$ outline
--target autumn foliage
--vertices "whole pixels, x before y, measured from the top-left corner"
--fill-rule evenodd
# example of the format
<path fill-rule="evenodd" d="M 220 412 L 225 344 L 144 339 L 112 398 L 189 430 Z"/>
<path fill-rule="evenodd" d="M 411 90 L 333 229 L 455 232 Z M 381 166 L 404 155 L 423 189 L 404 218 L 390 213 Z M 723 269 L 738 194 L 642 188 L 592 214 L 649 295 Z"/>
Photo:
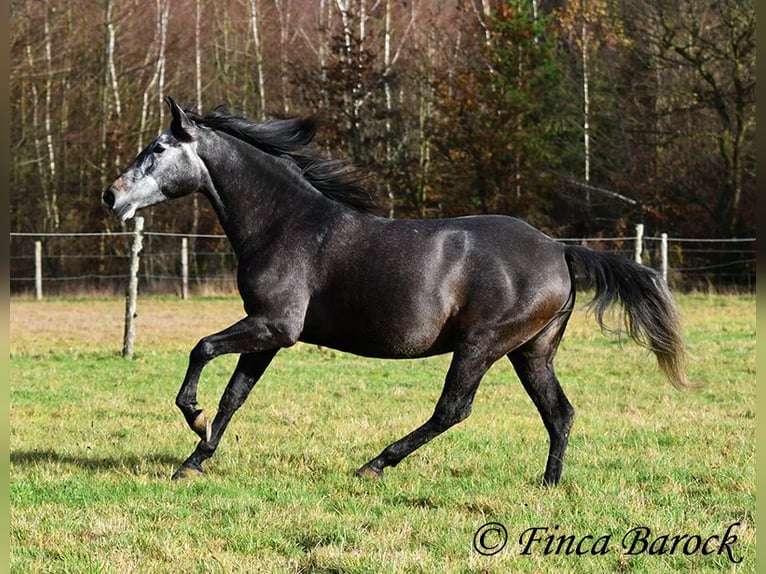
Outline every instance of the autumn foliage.
<path fill-rule="evenodd" d="M 550 1 L 430 0 L 120 0 L 55 2 L 30 0 L 11 2 L 11 222 L 13 231 L 97 231 L 120 228 L 99 203 L 102 189 L 169 121 L 161 99 L 167 94 L 191 108 L 208 109 L 222 103 L 252 118 L 317 113 L 323 123 L 316 142 L 328 155 L 350 158 L 370 175 L 367 181 L 391 217 L 428 217 L 490 212 L 514 214 L 556 235 L 615 235 L 638 221 L 655 230 L 694 237 L 755 235 L 755 8 L 753 0 L 627 0 Z M 198 234 L 219 231 L 212 210 L 191 198 L 170 209 L 159 207 L 148 212 L 147 228 Z"/>

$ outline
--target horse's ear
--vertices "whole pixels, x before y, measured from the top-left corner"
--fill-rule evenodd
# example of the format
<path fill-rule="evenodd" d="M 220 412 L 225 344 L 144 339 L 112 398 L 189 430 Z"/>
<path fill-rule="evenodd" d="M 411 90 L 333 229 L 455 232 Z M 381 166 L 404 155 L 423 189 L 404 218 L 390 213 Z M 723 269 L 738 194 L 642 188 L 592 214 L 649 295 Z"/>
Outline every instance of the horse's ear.
<path fill-rule="evenodd" d="M 186 114 L 170 96 L 166 96 L 165 101 L 171 110 L 172 118 L 170 128 L 173 136 L 180 141 L 189 142 L 195 139 L 194 134 L 195 126 Z"/>

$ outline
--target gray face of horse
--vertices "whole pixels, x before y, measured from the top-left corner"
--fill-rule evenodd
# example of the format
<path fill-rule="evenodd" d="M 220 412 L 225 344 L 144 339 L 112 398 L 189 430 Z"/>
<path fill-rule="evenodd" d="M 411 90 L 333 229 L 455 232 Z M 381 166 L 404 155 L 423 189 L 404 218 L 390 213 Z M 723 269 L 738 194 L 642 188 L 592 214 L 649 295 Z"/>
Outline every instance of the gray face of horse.
<path fill-rule="evenodd" d="M 143 150 L 134 161 L 104 193 L 102 199 L 112 214 L 122 221 L 132 218 L 139 209 L 192 193 L 204 187 L 210 179 L 206 168 L 196 151 L 197 144 L 195 133 L 197 128 L 171 98 L 166 99 L 173 116 L 170 129 L 163 133 Z"/>

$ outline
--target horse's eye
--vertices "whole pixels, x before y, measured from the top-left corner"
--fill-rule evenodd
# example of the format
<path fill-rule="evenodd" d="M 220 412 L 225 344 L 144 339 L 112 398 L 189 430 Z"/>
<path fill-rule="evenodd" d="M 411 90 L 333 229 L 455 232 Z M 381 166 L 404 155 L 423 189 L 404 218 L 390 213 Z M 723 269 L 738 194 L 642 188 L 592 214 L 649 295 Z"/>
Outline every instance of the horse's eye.
<path fill-rule="evenodd" d="M 160 143 L 156 143 L 153 150 L 155 154 L 160 154 L 165 151 L 165 147 L 161 144 Z"/>

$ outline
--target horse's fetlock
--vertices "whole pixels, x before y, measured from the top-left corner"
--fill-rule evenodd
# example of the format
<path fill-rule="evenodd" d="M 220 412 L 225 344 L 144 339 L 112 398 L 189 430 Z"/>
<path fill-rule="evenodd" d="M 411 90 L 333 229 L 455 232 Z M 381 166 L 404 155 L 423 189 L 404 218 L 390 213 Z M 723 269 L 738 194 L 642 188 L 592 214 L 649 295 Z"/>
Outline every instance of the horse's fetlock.
<path fill-rule="evenodd" d="M 205 363 L 214 357 L 214 351 L 212 343 L 209 342 L 207 338 L 202 338 L 195 346 L 192 350 L 190 356 L 190 361 L 197 362 L 201 362 Z"/>
<path fill-rule="evenodd" d="M 187 395 L 183 393 L 179 393 L 176 397 L 175 402 L 176 407 L 181 410 L 184 415 L 188 413 L 194 412 L 196 409 L 196 403 L 190 399 Z"/>

